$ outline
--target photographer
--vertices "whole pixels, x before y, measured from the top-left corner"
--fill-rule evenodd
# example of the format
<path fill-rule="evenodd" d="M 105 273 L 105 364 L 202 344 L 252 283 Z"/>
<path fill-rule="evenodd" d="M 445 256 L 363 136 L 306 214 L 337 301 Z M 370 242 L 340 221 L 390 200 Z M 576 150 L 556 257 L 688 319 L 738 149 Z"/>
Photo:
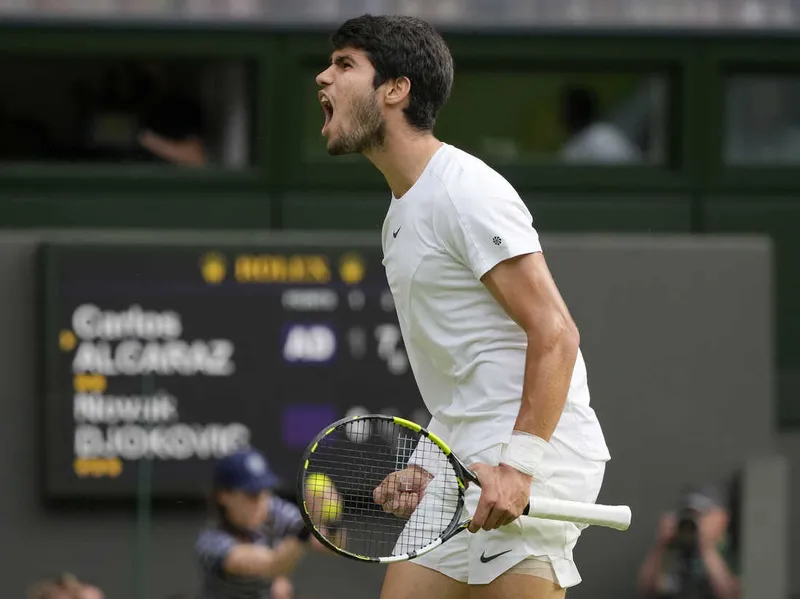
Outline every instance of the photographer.
<path fill-rule="evenodd" d="M 641 599 L 740 599 L 739 579 L 732 567 L 734 554 L 729 531 L 729 514 L 713 492 L 692 491 L 684 496 L 678 510 L 662 515 L 658 527 L 657 542 L 646 558 L 640 570 L 638 584 L 638 594 Z"/>

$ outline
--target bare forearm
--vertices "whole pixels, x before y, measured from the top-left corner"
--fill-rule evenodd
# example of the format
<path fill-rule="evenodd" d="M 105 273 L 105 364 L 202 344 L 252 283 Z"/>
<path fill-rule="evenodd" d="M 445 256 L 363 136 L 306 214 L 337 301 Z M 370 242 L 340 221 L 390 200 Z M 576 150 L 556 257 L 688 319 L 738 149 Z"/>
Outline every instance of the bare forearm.
<path fill-rule="evenodd" d="M 197 138 L 191 138 L 185 141 L 173 141 L 151 132 L 145 132 L 140 136 L 140 141 L 144 147 L 160 157 L 175 163 L 186 165 L 204 165 L 206 161 L 205 149 L 202 142 Z"/>
<path fill-rule="evenodd" d="M 522 395 L 522 406 L 513 429 L 532 434 L 549 441 L 560 419 L 567 397 L 578 352 L 578 333 L 574 328 L 565 326 L 544 343 L 539 336 L 529 335 Z"/>
<path fill-rule="evenodd" d="M 231 574 L 272 578 L 288 574 L 295 566 L 305 551 L 304 544 L 294 538 L 285 539 L 275 550 L 256 545 L 245 544 L 237 546 L 228 554 L 225 564 L 225 570 Z"/>
<path fill-rule="evenodd" d="M 304 545 L 294 538 L 289 538 L 281 543 L 273 552 L 271 562 L 268 568 L 268 574 L 275 576 L 286 575 L 292 571 L 304 553 L 305 549 Z"/>
<path fill-rule="evenodd" d="M 716 599 L 739 599 L 739 583 L 737 578 L 730 570 L 722 557 L 716 549 L 713 548 L 703 549 L 701 555 L 708 576 L 709 582 L 714 592 Z"/>

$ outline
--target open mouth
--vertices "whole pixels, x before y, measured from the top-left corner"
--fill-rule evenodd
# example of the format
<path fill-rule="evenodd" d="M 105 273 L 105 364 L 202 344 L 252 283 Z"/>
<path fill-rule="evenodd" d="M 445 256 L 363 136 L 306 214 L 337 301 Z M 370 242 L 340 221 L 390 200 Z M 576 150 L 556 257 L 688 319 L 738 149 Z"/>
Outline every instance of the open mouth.
<path fill-rule="evenodd" d="M 320 98 L 320 102 L 323 112 L 325 116 L 325 121 L 323 125 L 321 133 L 325 135 L 327 129 L 332 119 L 334 110 L 332 104 L 328 98 L 324 96 Z"/>

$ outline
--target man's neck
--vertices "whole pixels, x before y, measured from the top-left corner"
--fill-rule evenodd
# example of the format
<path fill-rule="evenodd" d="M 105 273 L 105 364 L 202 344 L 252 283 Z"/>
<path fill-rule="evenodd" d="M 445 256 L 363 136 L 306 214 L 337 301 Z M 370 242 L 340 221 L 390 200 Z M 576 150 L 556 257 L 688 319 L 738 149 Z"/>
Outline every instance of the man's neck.
<path fill-rule="evenodd" d="M 395 198 L 400 198 L 408 192 L 422 174 L 436 151 L 442 146 L 442 142 L 429 133 L 409 133 L 404 131 L 391 135 L 387 135 L 384 145 L 379 149 L 367 152 L 365 155 L 383 175 Z"/>

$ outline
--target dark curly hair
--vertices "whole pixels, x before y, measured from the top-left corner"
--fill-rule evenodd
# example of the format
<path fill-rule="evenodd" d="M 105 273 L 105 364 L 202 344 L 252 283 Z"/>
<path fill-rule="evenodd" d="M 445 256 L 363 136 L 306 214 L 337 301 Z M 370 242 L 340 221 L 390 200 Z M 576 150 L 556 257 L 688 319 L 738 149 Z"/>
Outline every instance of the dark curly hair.
<path fill-rule="evenodd" d="M 332 43 L 335 50 L 350 48 L 364 51 L 375 69 L 374 88 L 378 87 L 390 79 L 406 77 L 411 81 L 410 102 L 404 110 L 408 123 L 417 130 L 428 131 L 433 129 L 438 113 L 449 97 L 452 87 L 454 67 L 452 56 L 446 43 L 439 33 L 428 23 L 418 18 L 406 16 L 374 16 L 366 14 L 349 20 L 342 24 L 332 37 Z"/>

